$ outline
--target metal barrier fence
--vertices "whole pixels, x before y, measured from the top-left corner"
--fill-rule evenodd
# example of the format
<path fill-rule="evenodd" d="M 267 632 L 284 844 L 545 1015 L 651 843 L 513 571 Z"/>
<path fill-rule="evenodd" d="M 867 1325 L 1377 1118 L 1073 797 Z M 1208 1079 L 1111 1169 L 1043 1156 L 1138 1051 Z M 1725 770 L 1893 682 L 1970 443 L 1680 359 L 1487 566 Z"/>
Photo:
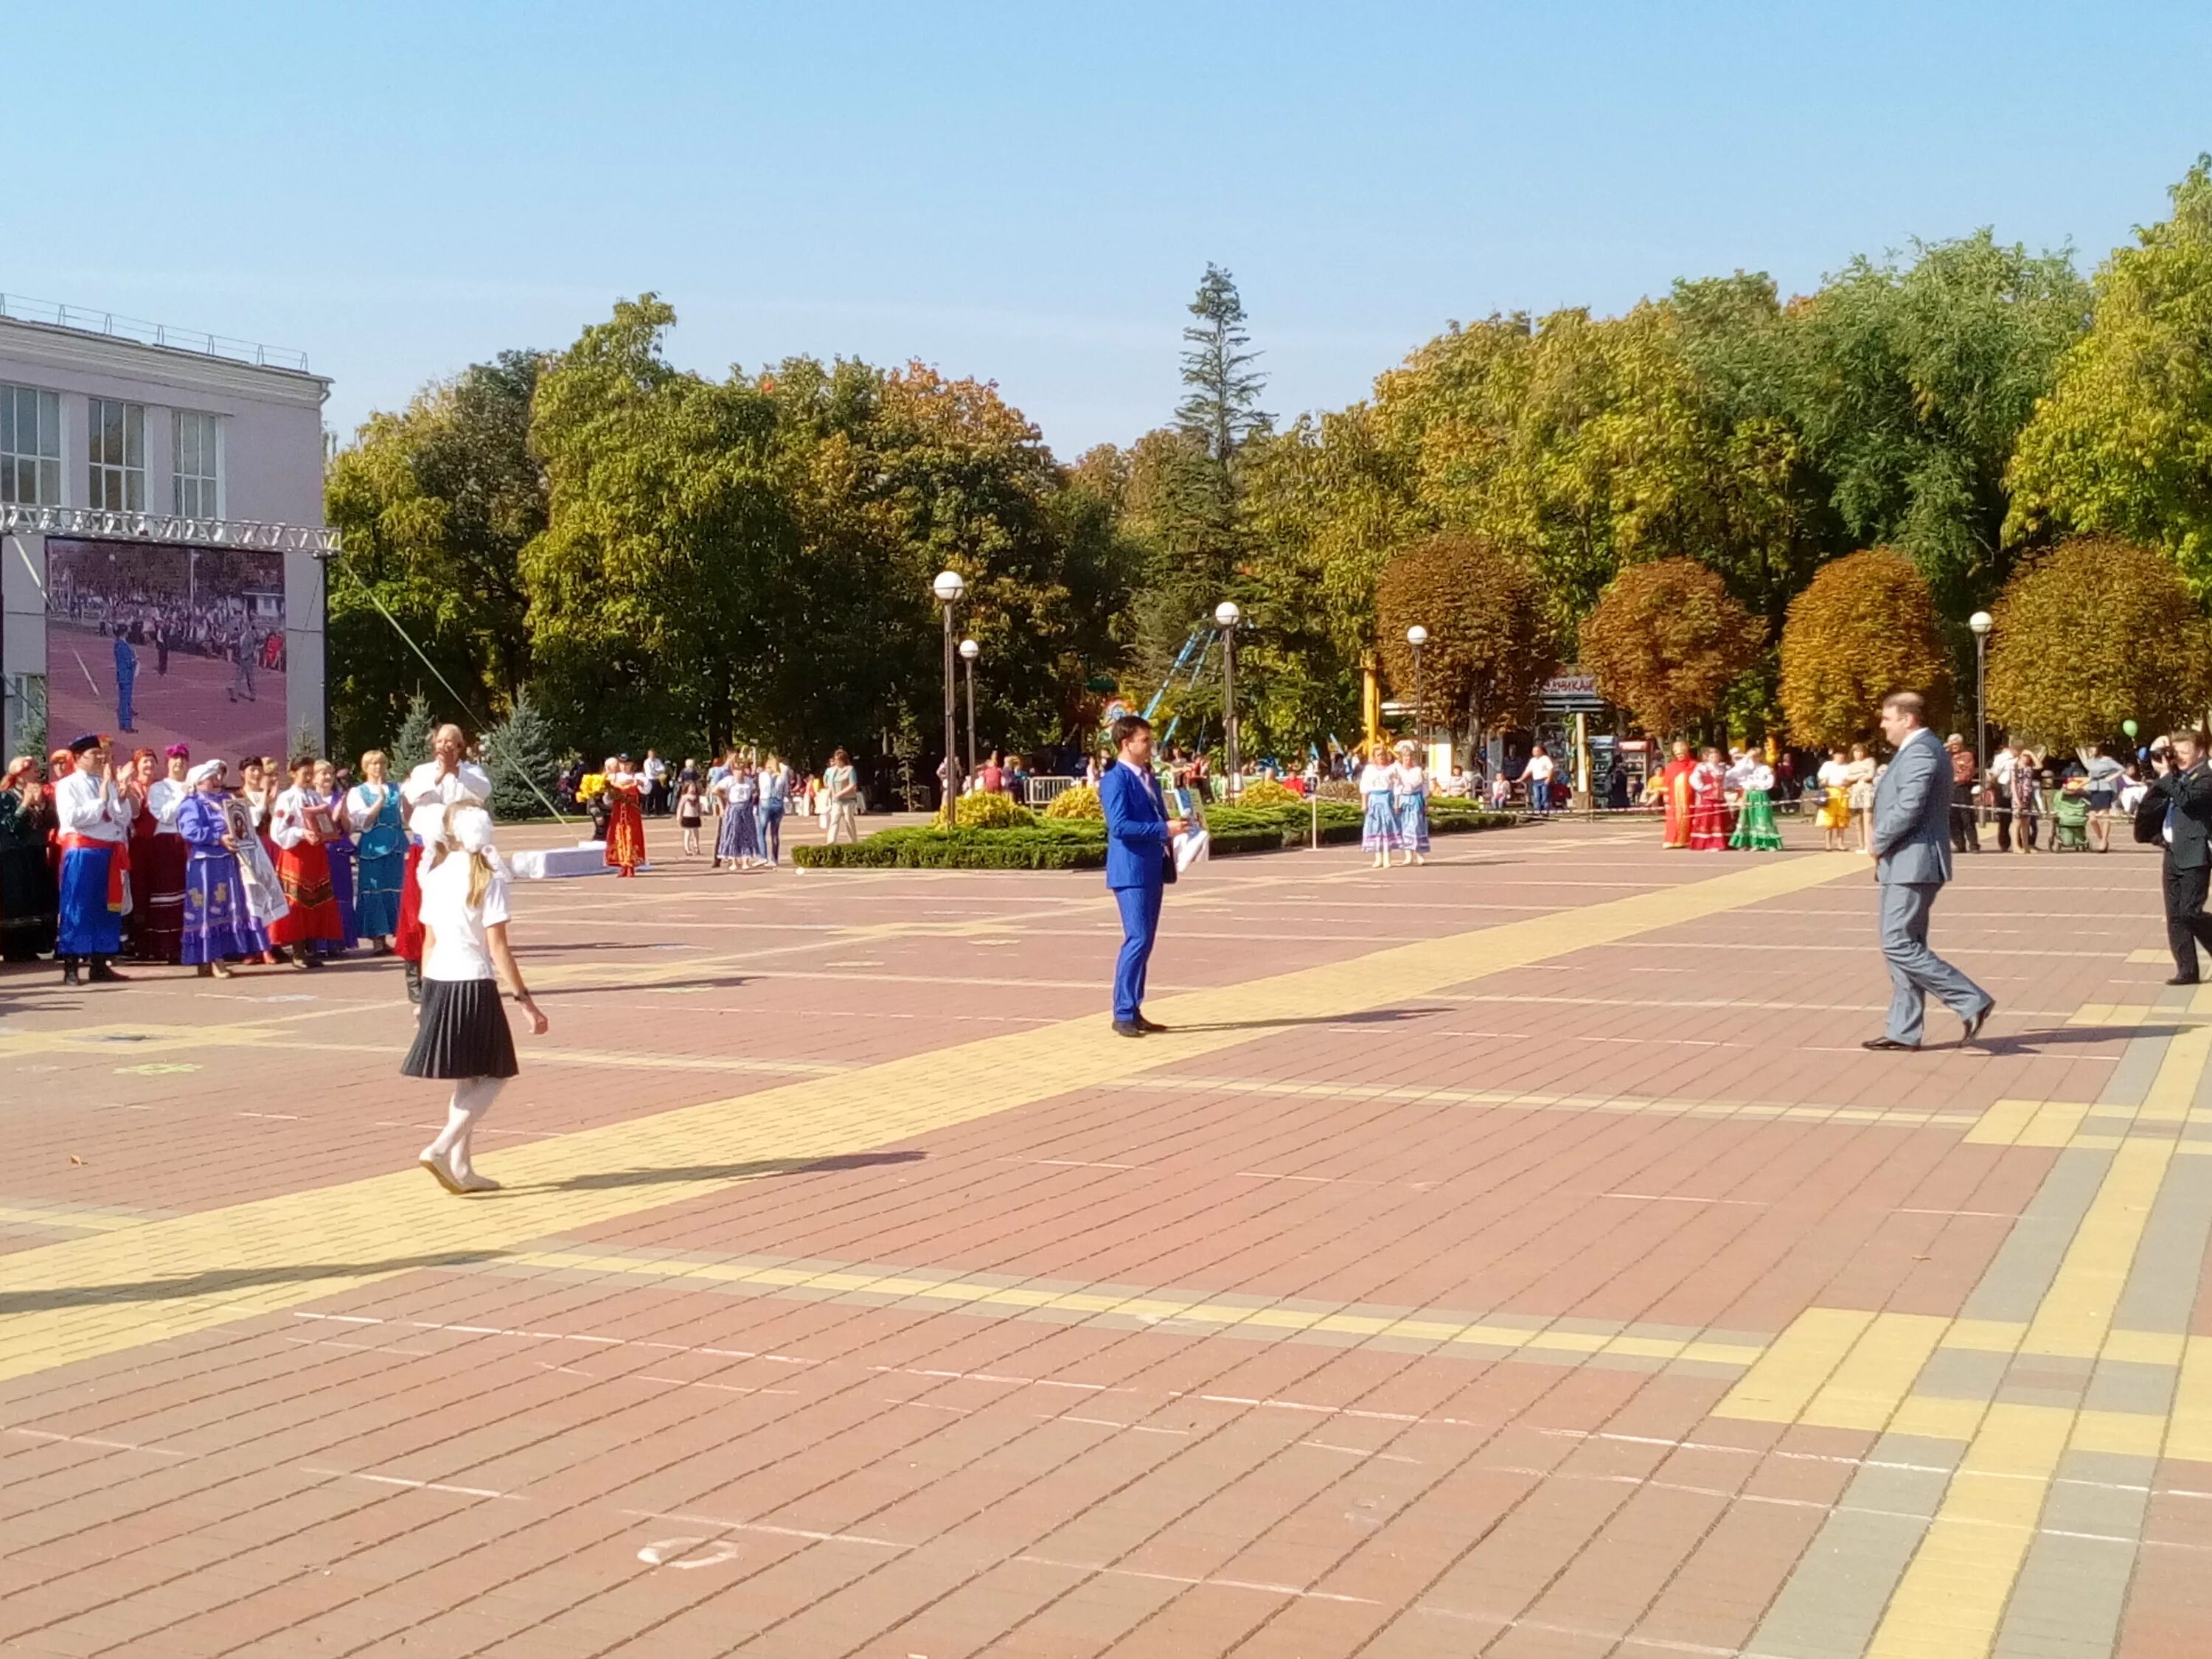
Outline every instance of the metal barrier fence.
<path fill-rule="evenodd" d="M 1073 776 L 1045 775 L 1025 778 L 1024 804 L 1032 808 L 1040 808 L 1048 805 L 1059 795 L 1069 789 L 1080 786 L 1082 780 Z"/>

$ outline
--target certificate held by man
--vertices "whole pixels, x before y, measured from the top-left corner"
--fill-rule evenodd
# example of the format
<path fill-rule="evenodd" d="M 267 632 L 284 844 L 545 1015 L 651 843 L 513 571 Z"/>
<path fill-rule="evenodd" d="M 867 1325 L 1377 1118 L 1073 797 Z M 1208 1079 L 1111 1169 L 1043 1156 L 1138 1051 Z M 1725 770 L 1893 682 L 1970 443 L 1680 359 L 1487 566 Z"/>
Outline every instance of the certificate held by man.
<path fill-rule="evenodd" d="M 1178 874 L 1177 838 L 1185 836 L 1188 826 L 1182 817 L 1171 816 L 1152 767 L 1152 734 L 1150 722 L 1132 713 L 1115 720 L 1110 731 L 1118 757 L 1100 781 L 1100 797 L 1108 830 L 1106 884 L 1118 902 L 1124 933 L 1113 986 L 1113 1030 L 1133 1039 L 1167 1029 L 1145 1018 L 1142 1012 L 1148 963 L 1157 936 L 1164 887 Z"/>

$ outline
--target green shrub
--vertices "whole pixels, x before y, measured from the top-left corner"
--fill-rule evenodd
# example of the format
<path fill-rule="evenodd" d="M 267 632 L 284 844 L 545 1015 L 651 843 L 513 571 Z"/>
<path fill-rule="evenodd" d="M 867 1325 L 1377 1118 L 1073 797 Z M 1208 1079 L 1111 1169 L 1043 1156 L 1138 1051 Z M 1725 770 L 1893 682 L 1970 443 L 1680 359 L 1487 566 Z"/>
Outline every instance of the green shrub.
<path fill-rule="evenodd" d="M 1318 785 L 1317 793 L 1323 801 L 1358 801 L 1360 797 L 1356 781 L 1350 779 L 1326 779 Z"/>
<path fill-rule="evenodd" d="M 1093 785 L 1071 787 L 1054 797 L 1047 805 L 1042 815 L 1048 820 L 1085 820 L 1103 822 L 1103 813 L 1098 789 Z"/>
<path fill-rule="evenodd" d="M 794 862 L 805 868 L 932 868 L 1080 870 L 1103 867 L 1107 842 L 1102 822 L 1086 818 L 1054 818 L 1048 813 L 1026 823 L 1003 828 L 912 826 L 881 831 L 858 843 L 799 846 L 793 850 Z M 1231 856 L 1305 846 L 1312 832 L 1313 810 L 1308 804 L 1216 806 L 1205 815 L 1213 854 Z M 1503 827 L 1516 821 L 1462 802 L 1431 802 L 1431 829 L 1438 834 Z M 1325 800 L 1320 805 L 1321 841 L 1329 846 L 1358 842 L 1363 813 L 1347 804 Z"/>
<path fill-rule="evenodd" d="M 1279 781 L 1266 778 L 1260 778 L 1245 783 L 1238 793 L 1237 805 L 1247 807 L 1286 805 L 1304 805 L 1304 799 Z"/>

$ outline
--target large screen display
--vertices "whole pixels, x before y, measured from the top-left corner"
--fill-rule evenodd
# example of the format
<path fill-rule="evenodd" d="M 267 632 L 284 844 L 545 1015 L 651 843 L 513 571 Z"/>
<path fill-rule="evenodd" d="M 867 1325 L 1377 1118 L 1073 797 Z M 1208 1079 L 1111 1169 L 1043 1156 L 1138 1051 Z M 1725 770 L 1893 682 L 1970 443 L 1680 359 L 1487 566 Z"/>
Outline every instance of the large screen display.
<path fill-rule="evenodd" d="M 57 747 L 87 732 L 108 734 L 120 757 L 143 746 L 159 753 L 175 742 L 188 744 L 195 759 L 223 758 L 235 767 L 245 756 L 286 757 L 286 657 L 283 555 L 278 552 L 155 544 L 47 539 L 47 734 Z"/>

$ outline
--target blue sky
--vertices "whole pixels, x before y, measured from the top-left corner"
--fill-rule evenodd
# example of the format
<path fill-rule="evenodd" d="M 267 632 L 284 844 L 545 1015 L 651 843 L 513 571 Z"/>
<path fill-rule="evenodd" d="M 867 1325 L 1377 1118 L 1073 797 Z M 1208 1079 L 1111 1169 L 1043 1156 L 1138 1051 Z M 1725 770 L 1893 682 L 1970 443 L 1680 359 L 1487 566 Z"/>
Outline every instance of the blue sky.
<path fill-rule="evenodd" d="M 1209 258 L 1236 273 L 1279 411 L 1344 405 L 1447 319 L 1577 303 L 1613 312 L 1682 276 L 1761 269 L 1800 291 L 1851 257 L 1993 225 L 2005 240 L 2075 247 L 2086 269 L 2165 207 L 2165 189 L 2211 141 L 2212 7 L 2156 4 L 665 4 L 118 3 L 92 21 L 65 6 L 12 4 L 1 38 L 13 65 L 0 123 L 15 179 L 0 254 L 0 289 L 296 347 L 336 381 L 329 416 L 337 431 L 501 347 L 563 344 L 620 295 L 657 289 L 680 313 L 671 357 L 714 374 L 801 352 L 925 362 L 999 382 L 1064 457 L 1159 423 L 1174 404 L 1181 312 Z"/>

